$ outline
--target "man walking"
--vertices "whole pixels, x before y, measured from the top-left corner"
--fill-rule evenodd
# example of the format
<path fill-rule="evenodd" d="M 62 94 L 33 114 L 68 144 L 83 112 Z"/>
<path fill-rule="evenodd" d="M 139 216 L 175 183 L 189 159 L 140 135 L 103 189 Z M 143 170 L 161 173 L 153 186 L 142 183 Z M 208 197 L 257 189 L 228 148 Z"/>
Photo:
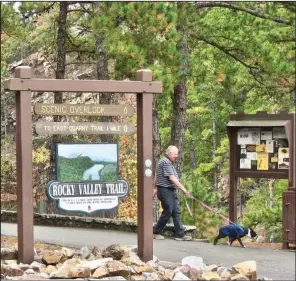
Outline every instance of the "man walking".
<path fill-rule="evenodd" d="M 169 146 L 166 151 L 166 155 L 159 161 L 156 171 L 156 176 L 154 181 L 153 198 L 157 192 L 157 196 L 161 203 L 163 210 L 161 216 L 156 224 L 153 229 L 154 239 L 164 239 L 164 236 L 160 235 L 160 234 L 168 222 L 171 216 L 173 220 L 175 232 L 175 239 L 180 241 L 185 240 L 187 241 L 192 240 L 192 237 L 185 235 L 180 215 L 180 209 L 179 198 L 175 188 L 181 189 L 188 197 L 190 194 L 179 181 L 177 172 L 175 168 L 172 163 L 178 157 L 179 149 L 175 146 Z"/>

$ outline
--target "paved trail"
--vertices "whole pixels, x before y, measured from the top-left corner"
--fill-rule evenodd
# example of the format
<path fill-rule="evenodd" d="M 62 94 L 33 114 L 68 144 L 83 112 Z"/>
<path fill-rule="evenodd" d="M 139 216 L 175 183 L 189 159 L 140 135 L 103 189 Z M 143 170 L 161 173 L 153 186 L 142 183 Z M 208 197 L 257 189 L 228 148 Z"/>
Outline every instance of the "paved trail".
<path fill-rule="evenodd" d="M 220 245 L 214 246 L 208 243 L 192 241 L 176 241 L 172 239 L 166 239 L 164 240 L 154 240 L 154 255 L 163 260 L 175 262 L 180 262 L 183 257 L 193 255 L 202 257 L 205 263 L 213 263 L 218 264 L 223 263 L 229 268 L 236 263 L 249 260 L 255 260 L 257 263 L 258 278 L 267 277 L 276 280 L 295 280 L 295 251 L 290 251 L 276 250 L 261 248 L 250 248 L 230 247 L 226 245 Z M 86 246 L 90 248 L 94 246 L 101 248 L 114 244 L 137 245 L 137 234 L 117 231 L 89 229 L 68 228 L 39 226 L 35 226 L 34 229 L 35 240 L 41 240 L 49 243 L 60 244 L 67 246 L 79 247 Z M 16 236 L 17 232 L 16 224 L 5 223 L 1 223 L 1 234 Z"/>

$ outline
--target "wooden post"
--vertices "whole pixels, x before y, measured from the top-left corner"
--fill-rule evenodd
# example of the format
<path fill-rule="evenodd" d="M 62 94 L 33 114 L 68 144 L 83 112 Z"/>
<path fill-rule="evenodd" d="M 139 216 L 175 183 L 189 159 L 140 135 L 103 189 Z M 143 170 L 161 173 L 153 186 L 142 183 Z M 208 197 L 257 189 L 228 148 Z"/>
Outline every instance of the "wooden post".
<path fill-rule="evenodd" d="M 235 176 L 235 172 L 237 165 L 236 141 L 236 135 L 233 133 L 232 128 L 227 127 L 227 131 L 230 143 L 230 153 L 229 151 L 230 156 L 230 160 L 229 181 L 230 185 L 229 202 L 229 220 L 236 223 L 237 221 L 237 177 Z"/>
<path fill-rule="evenodd" d="M 16 99 L 16 154 L 17 176 L 17 220 L 18 226 L 17 230 L 18 234 L 18 261 L 26 264 L 31 264 L 34 260 L 34 246 L 33 223 L 33 204 L 32 181 L 32 128 L 31 105 L 31 91 L 17 91 L 15 95 Z M 15 78 L 27 79 L 31 79 L 31 68 L 27 66 L 16 67 L 15 74 Z"/>
<path fill-rule="evenodd" d="M 149 165 L 149 159 L 152 164 L 153 155 L 152 142 L 152 102 L 153 100 L 152 93 L 139 93 L 137 96 L 137 159 L 138 181 L 138 188 L 137 190 L 138 194 L 137 198 L 138 208 L 138 256 L 145 262 L 153 259 L 153 200 L 152 195 L 153 185 L 152 166 Z M 136 76 L 138 81 L 152 81 L 152 72 L 149 70 L 138 70 Z"/>

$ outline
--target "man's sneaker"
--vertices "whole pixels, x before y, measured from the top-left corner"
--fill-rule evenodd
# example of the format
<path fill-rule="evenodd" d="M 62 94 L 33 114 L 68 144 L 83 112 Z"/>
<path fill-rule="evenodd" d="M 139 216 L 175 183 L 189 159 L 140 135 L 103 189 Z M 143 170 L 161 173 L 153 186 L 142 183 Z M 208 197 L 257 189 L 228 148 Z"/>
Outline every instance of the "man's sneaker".
<path fill-rule="evenodd" d="M 159 234 L 153 234 L 153 239 L 160 240 L 164 240 L 165 238 L 165 237 Z"/>
<path fill-rule="evenodd" d="M 185 235 L 181 237 L 175 237 L 175 240 L 180 241 L 189 241 L 193 240 L 191 236 Z"/>

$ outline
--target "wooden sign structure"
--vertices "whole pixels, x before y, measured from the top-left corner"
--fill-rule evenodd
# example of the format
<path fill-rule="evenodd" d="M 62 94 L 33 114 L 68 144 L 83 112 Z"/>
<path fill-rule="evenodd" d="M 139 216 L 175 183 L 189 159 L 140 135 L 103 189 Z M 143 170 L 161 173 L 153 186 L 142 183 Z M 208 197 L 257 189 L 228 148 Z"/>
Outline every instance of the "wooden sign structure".
<path fill-rule="evenodd" d="M 255 114 L 245 114 L 242 112 L 230 115 L 230 120 L 227 125 L 227 131 L 230 142 L 230 174 L 229 178 L 230 184 L 229 213 L 229 219 L 235 223 L 237 220 L 237 178 L 265 178 L 288 179 L 289 182 L 288 191 L 283 193 L 283 248 L 288 248 L 288 243 L 295 243 L 295 180 L 296 182 L 295 173 L 295 113 L 282 112 L 278 114 L 269 114 L 263 111 L 259 111 Z"/>
<path fill-rule="evenodd" d="M 32 78 L 32 71 L 30 67 L 26 66 L 20 66 L 15 69 L 15 77 L 4 81 L 4 90 L 15 91 L 16 101 L 16 144 L 17 178 L 17 212 L 18 234 L 18 261 L 29 265 L 34 259 L 33 211 L 32 174 L 32 127 L 31 104 L 31 95 L 32 91 L 41 92 L 82 92 L 105 93 L 133 93 L 137 94 L 137 150 L 138 192 L 138 254 L 143 261 L 153 260 L 153 241 L 152 192 L 153 180 L 152 173 L 146 172 L 151 169 L 144 164 L 152 160 L 153 155 L 152 144 L 152 97 L 153 93 L 162 93 L 162 82 L 152 82 L 152 72 L 149 70 L 141 70 L 137 71 L 136 76 L 137 81 L 74 80 L 50 79 L 38 79 Z"/>

